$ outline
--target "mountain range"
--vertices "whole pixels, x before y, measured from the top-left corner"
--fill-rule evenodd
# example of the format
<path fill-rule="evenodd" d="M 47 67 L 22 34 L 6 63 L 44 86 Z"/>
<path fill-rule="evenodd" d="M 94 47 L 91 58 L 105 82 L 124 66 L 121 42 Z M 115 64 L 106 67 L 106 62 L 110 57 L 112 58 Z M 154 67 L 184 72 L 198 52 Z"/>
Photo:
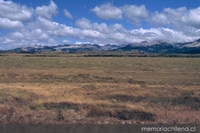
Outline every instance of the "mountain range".
<path fill-rule="evenodd" d="M 97 44 L 66 44 L 54 46 L 42 46 L 36 45 L 29 47 L 22 47 L 5 51 L 3 52 L 10 52 L 25 53 L 29 53 L 48 52 L 65 52 L 72 53 L 90 51 L 130 51 L 142 53 L 166 53 L 171 54 L 169 53 L 196 54 L 200 54 L 200 39 L 192 42 L 182 43 L 176 43 L 164 42 L 160 41 L 150 42 L 144 41 L 139 43 L 125 44 L 120 45 L 112 44 L 101 45 Z"/>

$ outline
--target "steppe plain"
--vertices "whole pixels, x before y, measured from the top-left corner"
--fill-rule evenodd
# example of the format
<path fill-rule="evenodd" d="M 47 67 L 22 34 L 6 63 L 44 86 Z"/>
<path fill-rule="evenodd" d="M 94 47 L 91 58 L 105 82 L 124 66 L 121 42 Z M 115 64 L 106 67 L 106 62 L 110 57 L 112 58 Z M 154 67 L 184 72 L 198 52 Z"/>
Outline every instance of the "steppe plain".
<path fill-rule="evenodd" d="M 22 54 L 12 54 L 4 56 L 0 56 L 0 123 L 3 124 L 81 124 L 157 124 L 189 124 L 193 123 L 200 124 L 200 58 L 187 58 L 179 57 L 175 58 L 163 57 L 98 57 L 60 56 L 50 57 L 52 56 L 42 57 L 26 56 Z"/>

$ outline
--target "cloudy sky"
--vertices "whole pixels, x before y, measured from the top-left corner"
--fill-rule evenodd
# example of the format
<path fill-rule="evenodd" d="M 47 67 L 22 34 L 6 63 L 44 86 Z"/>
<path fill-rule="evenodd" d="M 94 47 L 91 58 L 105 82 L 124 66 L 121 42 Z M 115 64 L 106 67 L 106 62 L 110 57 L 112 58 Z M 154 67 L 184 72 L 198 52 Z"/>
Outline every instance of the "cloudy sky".
<path fill-rule="evenodd" d="M 181 42 L 188 42 L 196 40 L 200 38 L 200 0 L 123 0 L 49 0 L 0 0 L 0 49 L 10 49 L 24 46 L 39 45 L 77 44 L 82 43 L 115 44 L 121 44 L 134 43 L 144 41 L 158 41 Z"/>

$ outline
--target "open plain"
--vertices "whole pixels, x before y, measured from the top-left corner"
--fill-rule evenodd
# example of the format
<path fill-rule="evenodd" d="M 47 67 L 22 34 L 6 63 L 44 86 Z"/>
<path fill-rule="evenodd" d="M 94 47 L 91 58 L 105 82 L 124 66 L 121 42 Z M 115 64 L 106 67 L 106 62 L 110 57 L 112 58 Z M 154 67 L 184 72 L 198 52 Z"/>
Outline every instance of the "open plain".
<path fill-rule="evenodd" d="M 200 124 L 200 58 L 178 58 L 156 57 L 66 57 L 62 56 L 58 57 L 29 57 L 21 55 L 12 55 L 0 56 L 0 123 L 7 124 L 59 124 L 63 123 L 72 124 L 148 124 L 187 124 L 191 123 Z"/>

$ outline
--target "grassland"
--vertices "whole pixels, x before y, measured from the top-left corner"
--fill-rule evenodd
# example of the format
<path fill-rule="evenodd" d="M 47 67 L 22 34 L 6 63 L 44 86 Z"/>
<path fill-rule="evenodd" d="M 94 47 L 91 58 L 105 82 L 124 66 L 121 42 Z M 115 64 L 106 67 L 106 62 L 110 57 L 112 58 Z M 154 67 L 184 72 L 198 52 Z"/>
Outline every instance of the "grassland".
<path fill-rule="evenodd" d="M 136 123 L 141 124 L 157 123 L 170 124 L 200 123 L 200 58 L 175 58 L 153 57 L 63 57 L 26 57 L 18 55 L 11 55 L 9 56 L 0 56 L 0 123 L 13 124 L 34 124 L 61 123 L 76 124 L 80 123 L 101 124 L 117 123 L 122 124 L 132 124 Z"/>

